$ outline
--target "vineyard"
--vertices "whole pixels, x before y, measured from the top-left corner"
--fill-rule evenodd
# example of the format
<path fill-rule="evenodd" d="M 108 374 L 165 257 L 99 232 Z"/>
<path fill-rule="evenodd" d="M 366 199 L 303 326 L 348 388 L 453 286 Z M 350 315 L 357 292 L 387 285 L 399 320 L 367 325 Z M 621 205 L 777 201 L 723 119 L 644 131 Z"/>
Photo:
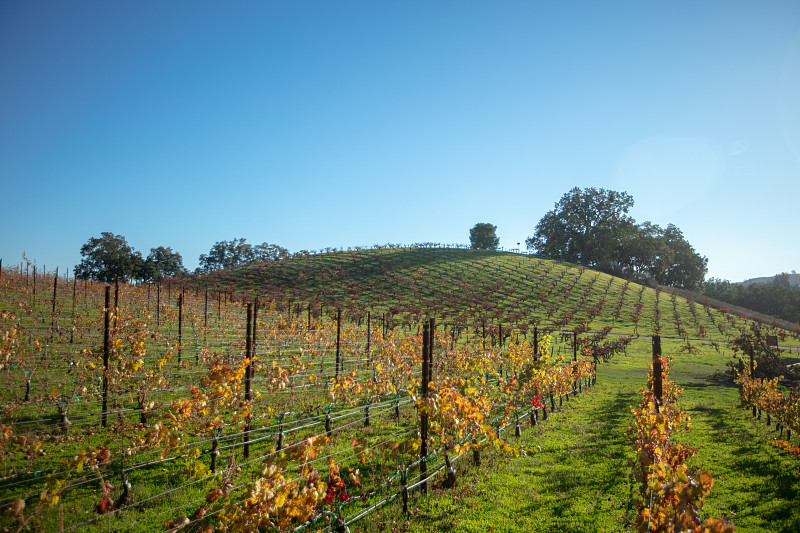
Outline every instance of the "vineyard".
<path fill-rule="evenodd" d="M 583 425 L 581 412 L 599 409 L 607 395 L 648 386 L 649 335 L 661 335 L 676 364 L 691 364 L 690 380 L 733 359 L 727 342 L 752 326 L 747 318 L 586 269 L 520 255 L 418 247 L 327 253 L 143 286 L 100 284 L 16 269 L 0 272 L 0 370 L 2 377 L 0 525 L 10 531 L 158 531 L 369 530 L 369 523 L 420 531 L 447 526 L 428 516 L 428 506 L 459 504 L 452 513 L 486 504 L 474 476 L 497 470 L 493 483 L 505 480 L 501 472 L 532 461 L 539 467 L 575 433 L 562 425 Z M 743 401 L 767 412 L 797 434 L 795 404 L 777 400 L 778 381 L 755 385 L 743 381 Z M 610 499 L 619 496 L 618 510 L 595 508 L 633 529 L 642 525 L 636 496 L 606 487 Z M 782 434 L 780 447 L 757 435 L 766 428 L 746 420 L 752 444 L 779 462 L 793 456 L 792 436 Z M 623 441 L 630 459 L 636 454 L 624 435 L 636 397 L 628 395 L 601 431 Z M 709 483 L 702 488 L 710 524 L 726 524 Z M 800 346 L 800 332 L 760 325 L 786 348 Z M 629 470 L 614 486 L 642 488 L 641 474 Z M 781 495 L 796 503 L 799 476 L 793 474 Z M 726 408 L 742 417 L 737 391 L 716 393 L 731 400 Z M 556 516 L 565 509 L 539 494 L 540 508 Z M 682 518 L 700 525 L 700 505 Z M 686 409 L 702 420 L 705 400 Z M 601 427 L 594 422 L 577 431 L 589 436 Z M 786 510 L 787 532 L 800 517 Z M 645 497 L 661 486 L 654 481 Z"/>
<path fill-rule="evenodd" d="M 535 325 L 544 332 L 560 331 L 599 332 L 633 336 L 655 334 L 670 338 L 726 341 L 748 325 L 749 319 L 720 308 L 705 306 L 670 292 L 650 288 L 602 273 L 565 263 L 518 254 L 451 248 L 417 246 L 410 248 L 385 248 L 343 251 L 306 256 L 229 271 L 219 271 L 197 279 L 190 278 L 182 282 L 198 291 L 207 290 L 211 296 L 223 292 L 251 300 L 257 296 L 277 303 L 280 310 L 298 315 L 311 309 L 313 313 L 330 307 L 340 308 L 350 320 L 363 320 L 368 310 L 378 311 L 396 323 L 410 323 L 430 314 L 459 328 L 478 327 L 497 334 L 501 325 L 512 326 L 524 334 L 530 333 Z M 783 342 L 797 346 L 800 339 L 800 326 L 791 332 L 769 323 Z"/>

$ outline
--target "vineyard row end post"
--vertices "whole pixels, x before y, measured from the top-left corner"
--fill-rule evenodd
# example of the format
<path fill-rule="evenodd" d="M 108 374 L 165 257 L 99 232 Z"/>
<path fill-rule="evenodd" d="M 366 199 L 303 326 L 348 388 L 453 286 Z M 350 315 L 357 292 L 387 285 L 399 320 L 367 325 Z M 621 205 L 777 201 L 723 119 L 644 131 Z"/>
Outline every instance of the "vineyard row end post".
<path fill-rule="evenodd" d="M 656 402 L 656 412 L 658 412 L 662 400 L 663 390 L 662 378 L 661 341 L 659 334 L 652 337 L 653 372 L 654 385 L 653 385 Z"/>
<path fill-rule="evenodd" d="M 102 419 L 101 421 L 102 427 L 107 428 L 108 398 L 108 386 L 109 370 L 111 342 L 110 335 L 110 286 L 106 285 L 105 289 L 104 312 L 104 334 L 103 355 L 104 367 L 102 401 Z"/>
<path fill-rule="evenodd" d="M 245 357 L 247 360 L 247 365 L 245 369 L 245 401 L 248 402 L 252 399 L 251 382 L 252 372 L 252 342 L 253 304 L 248 302 L 247 307 L 246 340 L 246 348 Z M 243 439 L 244 443 L 243 454 L 244 458 L 249 458 L 250 452 L 249 436 L 250 432 L 250 422 L 249 415 L 245 422 L 244 433 Z"/>
<path fill-rule="evenodd" d="M 423 494 L 427 494 L 427 450 L 428 428 L 428 417 L 426 401 L 428 393 L 429 379 L 430 335 L 430 323 L 425 322 L 423 326 L 422 367 L 422 388 L 421 392 L 423 400 L 423 405 L 422 412 L 420 416 L 420 435 L 421 439 L 420 452 L 420 472 L 421 490 Z"/>

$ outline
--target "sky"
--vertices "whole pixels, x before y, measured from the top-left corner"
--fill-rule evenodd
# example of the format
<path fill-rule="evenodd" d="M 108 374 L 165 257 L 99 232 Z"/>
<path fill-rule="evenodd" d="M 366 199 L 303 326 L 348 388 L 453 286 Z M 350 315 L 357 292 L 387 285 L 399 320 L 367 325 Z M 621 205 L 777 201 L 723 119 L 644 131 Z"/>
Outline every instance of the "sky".
<path fill-rule="evenodd" d="M 708 258 L 708 276 L 738 281 L 800 268 L 800 1 L 592 2 L 362 1 L 112 2 L 0 1 L 0 256 L 7 267 L 28 258 L 47 270 L 71 268 L 81 261 L 80 246 L 105 231 L 120 235 L 145 256 L 152 247 L 170 246 L 191 270 L 216 242 L 238 238 L 281 245 L 292 252 L 393 243 L 469 243 L 469 229 L 480 221 L 495 224 L 502 248 L 515 248 L 534 232 L 535 225 L 573 186 L 627 191 L 636 201 L 629 214 L 638 221 L 677 225 L 698 253 Z"/>

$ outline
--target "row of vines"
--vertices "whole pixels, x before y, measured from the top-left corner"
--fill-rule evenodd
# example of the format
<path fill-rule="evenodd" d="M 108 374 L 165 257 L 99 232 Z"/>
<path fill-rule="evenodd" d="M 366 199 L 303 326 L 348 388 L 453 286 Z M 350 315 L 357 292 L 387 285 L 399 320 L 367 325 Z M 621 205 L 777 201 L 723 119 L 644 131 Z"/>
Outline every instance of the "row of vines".
<path fill-rule="evenodd" d="M 0 523 L 10 530 L 127 530 L 136 528 L 248 531 L 269 527 L 280 529 L 343 527 L 376 506 L 400 497 L 437 475 L 448 478 L 450 463 L 469 453 L 475 461 L 486 446 L 511 454 L 527 453 L 509 437 L 522 424 L 533 424 L 593 380 L 596 362 L 623 348 L 626 341 L 599 336 L 561 344 L 553 335 L 525 335 L 510 325 L 493 333 L 438 321 L 426 336 L 427 321 L 398 323 L 381 314 L 348 321 L 336 307 L 307 309 L 305 316 L 267 300 L 243 302 L 221 292 L 211 295 L 168 286 L 112 287 L 49 276 L 47 293 L 20 273 L 1 276 L 0 357 L 3 409 L 0 424 Z M 427 387 L 423 394 L 423 345 L 430 343 Z M 428 419 L 428 438 L 420 438 L 422 418 Z"/>

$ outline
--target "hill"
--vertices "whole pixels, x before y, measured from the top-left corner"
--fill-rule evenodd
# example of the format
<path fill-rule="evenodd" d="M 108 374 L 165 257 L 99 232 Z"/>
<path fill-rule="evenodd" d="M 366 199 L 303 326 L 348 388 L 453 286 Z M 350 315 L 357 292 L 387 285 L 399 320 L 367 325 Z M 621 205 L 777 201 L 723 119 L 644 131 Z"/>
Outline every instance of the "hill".
<path fill-rule="evenodd" d="M 650 288 L 603 273 L 570 264 L 516 253 L 433 247 L 409 247 L 341 251 L 303 256 L 190 278 L 188 282 L 196 289 L 231 292 L 235 297 L 275 302 L 278 309 L 296 316 L 306 313 L 317 314 L 339 308 L 350 319 L 363 321 L 368 315 L 398 323 L 409 323 L 427 314 L 456 327 L 480 328 L 493 334 L 512 327 L 525 333 L 535 326 L 546 331 L 587 331 L 623 335 L 659 335 L 676 338 L 726 340 L 748 324 L 746 318 L 698 302 L 688 293 L 679 296 L 675 292 Z"/>
<path fill-rule="evenodd" d="M 777 279 L 777 275 L 772 275 L 774 276 L 752 278 L 736 284 L 747 286 L 758 284 L 766 284 L 771 283 Z M 792 287 L 796 287 L 800 286 L 800 275 L 793 270 L 788 277 L 789 285 Z"/>

